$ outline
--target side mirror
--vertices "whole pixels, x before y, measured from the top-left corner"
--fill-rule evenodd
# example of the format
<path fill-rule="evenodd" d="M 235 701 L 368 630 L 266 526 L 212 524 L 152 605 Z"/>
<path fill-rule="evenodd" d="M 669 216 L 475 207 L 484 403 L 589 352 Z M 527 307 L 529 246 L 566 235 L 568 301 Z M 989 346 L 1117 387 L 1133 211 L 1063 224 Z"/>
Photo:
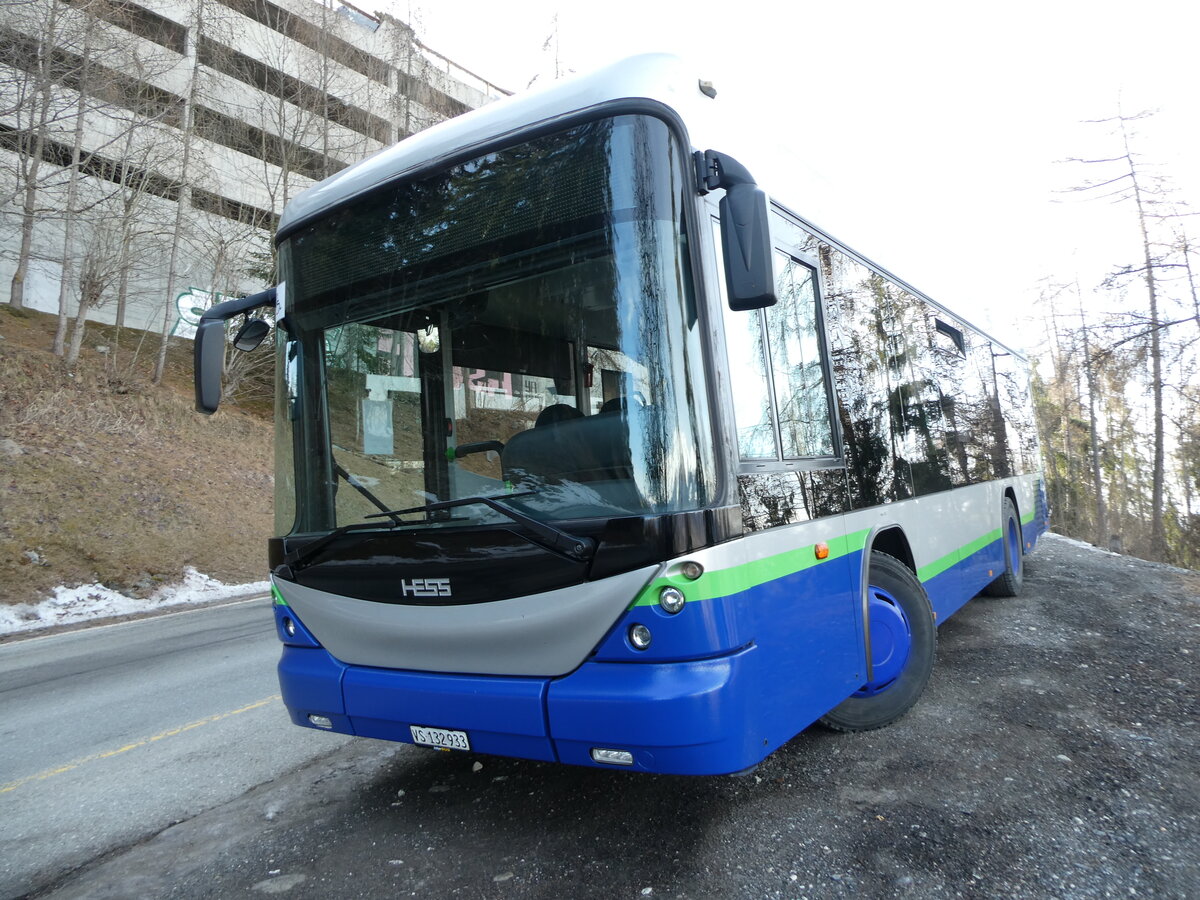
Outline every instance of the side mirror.
<path fill-rule="evenodd" d="M 224 358 L 224 346 L 226 338 L 226 320 L 202 321 L 195 334 L 194 361 L 194 374 L 196 401 L 196 409 L 207 414 L 212 414 L 217 410 L 220 400 Z"/>
<path fill-rule="evenodd" d="M 232 342 L 236 350 L 248 352 L 257 348 L 269 333 L 270 327 L 268 323 L 261 319 L 250 319 L 239 329 Z"/>
<path fill-rule="evenodd" d="M 758 309 L 774 305 L 777 301 L 773 263 L 773 247 L 770 235 L 767 195 L 758 186 L 747 169 L 731 157 L 709 149 L 701 158 L 704 187 L 710 190 L 720 187 L 727 190 L 719 205 L 722 250 L 729 308 L 736 311 Z"/>
<path fill-rule="evenodd" d="M 219 303 L 204 312 L 198 326 L 194 342 L 194 381 L 196 410 L 207 414 L 213 414 L 219 406 L 226 336 L 226 322 L 235 316 L 275 304 L 277 289 L 271 288 L 249 296 Z M 251 320 L 240 329 L 233 342 L 240 349 L 252 349 L 258 346 L 269 330 L 267 323 L 261 320 Z M 242 341 L 249 346 L 239 346 L 238 341 Z"/>

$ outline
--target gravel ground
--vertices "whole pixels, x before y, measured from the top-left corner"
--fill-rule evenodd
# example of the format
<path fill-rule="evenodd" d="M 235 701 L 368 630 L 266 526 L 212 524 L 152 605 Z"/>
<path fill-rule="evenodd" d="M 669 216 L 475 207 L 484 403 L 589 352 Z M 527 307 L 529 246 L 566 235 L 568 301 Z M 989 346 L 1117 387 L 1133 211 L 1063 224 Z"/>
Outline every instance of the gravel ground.
<path fill-rule="evenodd" d="M 56 897 L 209 896 L 554 898 L 563 897 L 754 897 L 1071 898 L 1200 896 L 1200 760 L 1195 739 L 1200 618 L 1200 575 L 1048 538 L 1028 562 L 1025 594 L 1014 600 L 977 599 L 941 627 L 938 663 L 926 694 L 913 713 L 887 730 L 842 736 L 815 727 L 796 737 L 748 777 L 705 779 L 629 775 L 356 741 L 339 752 L 76 873 L 48 893 Z"/>

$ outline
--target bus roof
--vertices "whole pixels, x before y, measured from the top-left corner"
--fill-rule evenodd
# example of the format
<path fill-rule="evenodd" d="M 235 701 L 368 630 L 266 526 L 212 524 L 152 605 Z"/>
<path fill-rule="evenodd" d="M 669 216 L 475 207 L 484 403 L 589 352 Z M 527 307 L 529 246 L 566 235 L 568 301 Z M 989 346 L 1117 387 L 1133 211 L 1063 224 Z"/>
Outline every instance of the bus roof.
<path fill-rule="evenodd" d="M 645 99 L 657 101 L 677 111 L 692 130 L 698 121 L 705 118 L 703 106 L 713 101 L 701 93 L 697 76 L 689 74 L 679 58 L 666 54 L 645 54 L 620 61 L 593 72 L 574 76 L 511 97 L 507 97 L 430 127 L 308 188 L 288 204 L 281 217 L 278 234 L 283 235 L 345 201 L 405 173 L 436 164 L 514 133 L 611 101 L 623 99 Z"/>

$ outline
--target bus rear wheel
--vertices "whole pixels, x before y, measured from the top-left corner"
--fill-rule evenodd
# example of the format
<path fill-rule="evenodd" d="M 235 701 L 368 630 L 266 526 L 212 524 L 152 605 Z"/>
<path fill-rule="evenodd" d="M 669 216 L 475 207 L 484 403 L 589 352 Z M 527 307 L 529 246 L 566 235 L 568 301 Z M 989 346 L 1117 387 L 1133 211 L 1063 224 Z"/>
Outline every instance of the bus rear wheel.
<path fill-rule="evenodd" d="M 872 551 L 868 578 L 868 608 L 872 666 L 871 678 L 851 696 L 821 718 L 822 724 L 837 731 L 856 732 L 876 729 L 895 722 L 914 706 L 930 678 L 936 651 L 936 633 L 931 606 L 923 586 L 910 569 L 889 554 Z"/>
<path fill-rule="evenodd" d="M 1013 501 L 1006 497 L 1002 506 L 1002 527 L 1001 532 L 1004 549 L 1005 571 L 991 583 L 984 588 L 984 594 L 991 597 L 1014 597 L 1019 595 L 1023 584 L 1023 547 L 1020 522 Z"/>

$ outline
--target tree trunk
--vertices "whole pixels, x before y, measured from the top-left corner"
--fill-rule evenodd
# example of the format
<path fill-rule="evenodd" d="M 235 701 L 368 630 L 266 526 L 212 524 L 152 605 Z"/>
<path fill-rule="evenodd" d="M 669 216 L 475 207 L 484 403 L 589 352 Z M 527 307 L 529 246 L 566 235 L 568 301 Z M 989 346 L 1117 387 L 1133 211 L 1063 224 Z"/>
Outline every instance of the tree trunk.
<path fill-rule="evenodd" d="M 21 239 L 17 264 L 12 280 L 10 292 L 10 305 L 16 309 L 23 309 L 25 304 L 25 288 L 32 248 L 36 210 L 37 188 L 36 178 L 43 145 L 42 136 L 40 132 L 35 144 L 35 155 L 27 172 L 21 223 Z"/>
<path fill-rule="evenodd" d="M 1109 539 L 1107 514 L 1101 470 L 1100 455 L 1100 438 L 1098 427 L 1096 406 L 1097 386 L 1096 382 L 1095 363 L 1091 352 L 1089 330 L 1085 319 L 1082 298 L 1078 283 L 1075 288 L 1079 304 L 1086 381 L 1088 392 L 1089 420 L 1089 436 L 1091 448 L 1091 469 L 1096 521 L 1095 530 L 1095 545 L 1104 547 Z"/>
<path fill-rule="evenodd" d="M 93 304 L 93 299 L 90 291 L 81 290 L 78 309 L 74 319 L 71 339 L 65 360 L 67 366 L 73 368 L 76 364 L 80 354 L 86 327 L 86 317 Z"/>
<path fill-rule="evenodd" d="M 1146 218 L 1143 194 L 1130 149 L 1125 120 L 1121 118 L 1121 126 L 1142 239 L 1145 268 L 1145 280 L 1149 305 L 1151 387 L 1153 399 L 1153 429 L 1154 435 L 1152 475 L 1151 522 L 1150 554 L 1154 559 L 1165 560 L 1167 555 L 1163 508 L 1165 453 L 1161 336 L 1155 268 Z"/>
<path fill-rule="evenodd" d="M 91 43 L 95 19 L 89 17 L 82 50 L 83 59 L 78 90 L 67 196 L 64 212 L 65 221 L 64 226 L 62 273 L 59 289 L 57 325 L 53 342 L 53 353 L 62 358 L 66 353 L 65 342 L 69 319 L 69 295 L 74 277 L 74 238 L 77 221 L 77 206 L 80 177 L 80 168 L 91 53 Z"/>
<path fill-rule="evenodd" d="M 192 138 L 193 115 L 196 98 L 199 67 L 199 54 L 196 49 L 203 27 L 204 0 L 197 0 L 194 32 L 189 45 L 193 58 L 183 115 L 180 187 L 168 264 L 167 295 L 164 306 L 164 315 L 159 347 L 152 379 L 153 385 L 159 385 L 164 377 L 167 351 L 175 313 L 175 296 L 179 251 L 182 236 L 184 207 L 190 203 L 189 166 Z"/>
<path fill-rule="evenodd" d="M 49 45 L 56 35 L 57 3 L 51 3 L 48 12 L 47 26 L 40 48 L 36 77 L 38 81 L 33 92 L 33 102 L 37 111 L 37 124 L 31 146 L 27 143 L 25 166 L 23 176 L 25 181 L 21 223 L 21 240 L 15 271 L 11 282 L 9 304 L 16 309 L 23 309 L 25 305 L 25 289 L 32 249 L 37 197 L 37 180 L 44 151 L 51 98 L 49 63 L 51 49 Z"/>

